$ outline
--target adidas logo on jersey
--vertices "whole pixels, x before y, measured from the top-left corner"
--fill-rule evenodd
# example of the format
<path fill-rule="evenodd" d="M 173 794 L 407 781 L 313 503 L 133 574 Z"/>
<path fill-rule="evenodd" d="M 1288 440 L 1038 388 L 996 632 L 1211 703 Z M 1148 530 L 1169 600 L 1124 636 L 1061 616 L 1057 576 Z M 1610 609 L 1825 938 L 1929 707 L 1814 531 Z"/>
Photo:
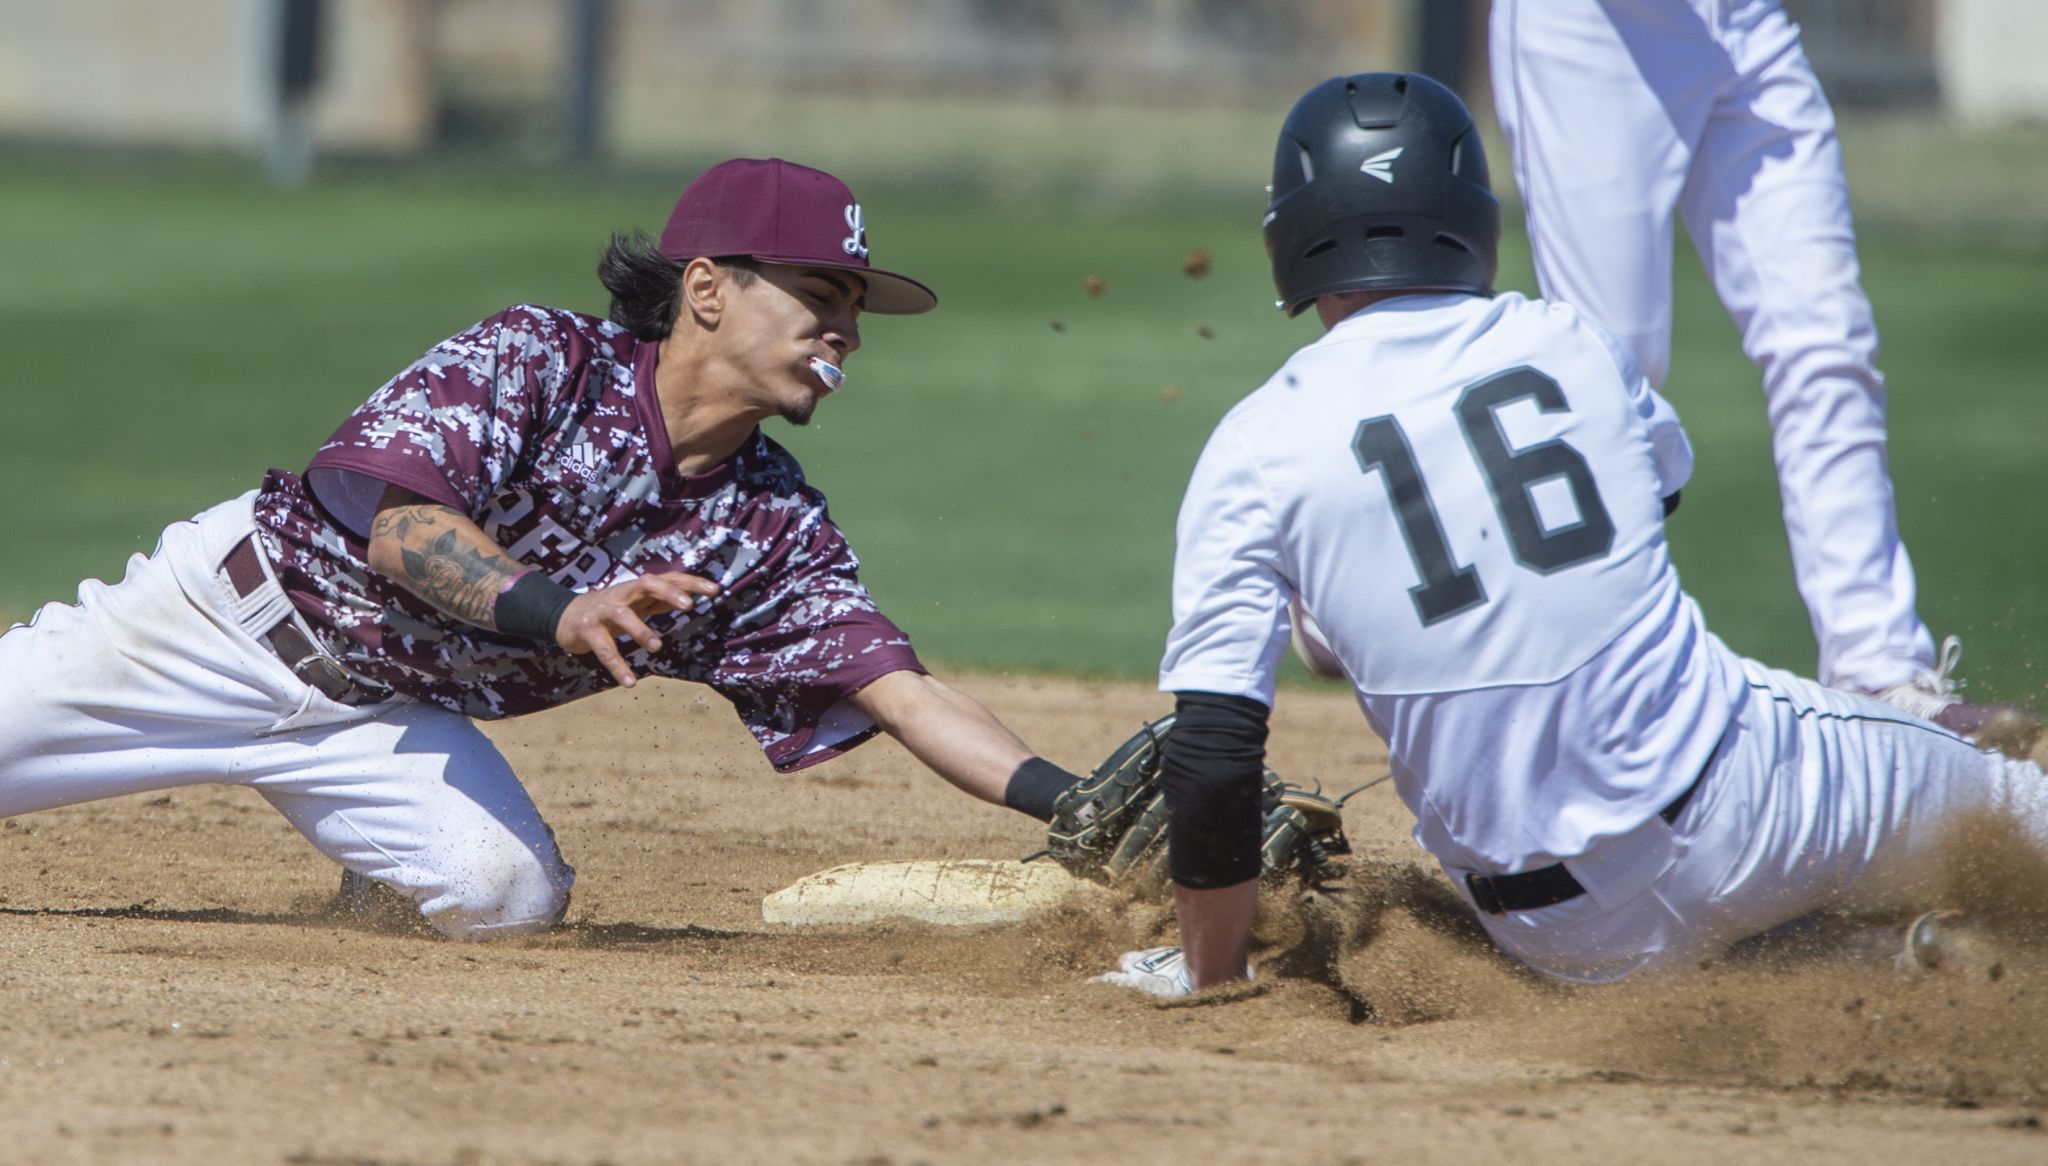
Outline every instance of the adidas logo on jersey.
<path fill-rule="evenodd" d="M 578 442 L 563 451 L 562 461 L 587 473 L 594 473 L 605 467 L 606 459 L 600 450 L 591 442 Z"/>
<path fill-rule="evenodd" d="M 1396 147 L 1364 160 L 1360 167 L 1362 172 L 1390 184 L 1395 182 L 1391 171 L 1392 164 L 1403 152 L 1404 147 Z"/>

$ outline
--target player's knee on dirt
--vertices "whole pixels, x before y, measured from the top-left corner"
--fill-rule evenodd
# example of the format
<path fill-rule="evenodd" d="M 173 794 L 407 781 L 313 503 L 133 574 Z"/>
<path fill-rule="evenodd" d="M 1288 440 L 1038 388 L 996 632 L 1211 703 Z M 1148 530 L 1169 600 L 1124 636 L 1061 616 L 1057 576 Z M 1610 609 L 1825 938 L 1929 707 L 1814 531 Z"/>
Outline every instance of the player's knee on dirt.
<path fill-rule="evenodd" d="M 508 845 L 475 856 L 439 887 L 419 898 L 421 914 L 436 931 L 450 939 L 472 941 L 506 938 L 542 932 L 558 924 L 566 912 L 575 872 L 557 857 L 539 855 L 528 849 Z"/>

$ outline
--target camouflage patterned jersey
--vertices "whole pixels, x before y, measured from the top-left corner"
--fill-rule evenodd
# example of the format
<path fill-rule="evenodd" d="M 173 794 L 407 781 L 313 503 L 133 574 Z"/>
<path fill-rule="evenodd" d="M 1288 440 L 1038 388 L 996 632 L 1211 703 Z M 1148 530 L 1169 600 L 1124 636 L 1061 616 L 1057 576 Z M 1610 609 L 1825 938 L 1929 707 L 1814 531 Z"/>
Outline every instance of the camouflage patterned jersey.
<path fill-rule="evenodd" d="M 446 618 L 368 566 L 365 535 L 387 482 L 466 513 L 512 556 L 579 592 L 665 569 L 699 573 L 725 589 L 690 612 L 649 619 L 664 644 L 659 654 L 622 643 L 635 673 L 704 682 L 729 699 L 778 769 L 796 769 L 852 747 L 875 729 L 841 699 L 891 671 L 922 669 L 904 633 L 880 613 L 859 580 L 854 555 L 791 455 L 757 430 L 729 461 L 699 476 L 677 474 L 653 387 L 657 348 L 602 320 L 565 311 L 519 305 L 440 344 L 373 395 L 319 450 L 304 476 L 272 470 L 255 503 L 259 536 L 288 593 L 330 651 L 365 677 L 470 716 L 487 719 L 530 713 L 603 690 L 615 683 L 594 657 L 486 631 Z"/>

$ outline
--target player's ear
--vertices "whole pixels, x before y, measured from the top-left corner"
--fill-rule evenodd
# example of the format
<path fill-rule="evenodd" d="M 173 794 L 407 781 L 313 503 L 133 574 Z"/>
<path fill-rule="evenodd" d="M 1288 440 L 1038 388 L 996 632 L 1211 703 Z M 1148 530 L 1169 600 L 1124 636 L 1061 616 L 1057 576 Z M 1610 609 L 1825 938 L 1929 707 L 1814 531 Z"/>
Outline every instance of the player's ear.
<path fill-rule="evenodd" d="M 715 328 L 722 317 L 726 304 L 726 293 L 730 282 L 718 265 L 708 258 L 699 257 L 691 260 L 682 270 L 680 295 L 682 311 L 689 314 L 701 327 Z"/>

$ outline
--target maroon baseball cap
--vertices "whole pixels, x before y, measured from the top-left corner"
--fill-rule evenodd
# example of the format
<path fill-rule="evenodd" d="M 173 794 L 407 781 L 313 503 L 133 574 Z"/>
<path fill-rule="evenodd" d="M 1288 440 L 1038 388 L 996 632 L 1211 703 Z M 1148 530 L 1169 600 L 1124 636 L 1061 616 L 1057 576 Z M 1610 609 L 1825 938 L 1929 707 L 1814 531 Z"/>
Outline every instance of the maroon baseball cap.
<path fill-rule="evenodd" d="M 904 276 L 871 267 L 863 211 L 848 188 L 831 174 L 776 158 L 729 160 L 703 173 L 682 192 L 659 239 L 663 254 L 681 263 L 701 257 L 747 256 L 764 263 L 840 269 L 856 272 L 866 280 L 865 311 L 882 314 L 917 314 L 936 307 L 937 296 L 923 284 Z"/>

